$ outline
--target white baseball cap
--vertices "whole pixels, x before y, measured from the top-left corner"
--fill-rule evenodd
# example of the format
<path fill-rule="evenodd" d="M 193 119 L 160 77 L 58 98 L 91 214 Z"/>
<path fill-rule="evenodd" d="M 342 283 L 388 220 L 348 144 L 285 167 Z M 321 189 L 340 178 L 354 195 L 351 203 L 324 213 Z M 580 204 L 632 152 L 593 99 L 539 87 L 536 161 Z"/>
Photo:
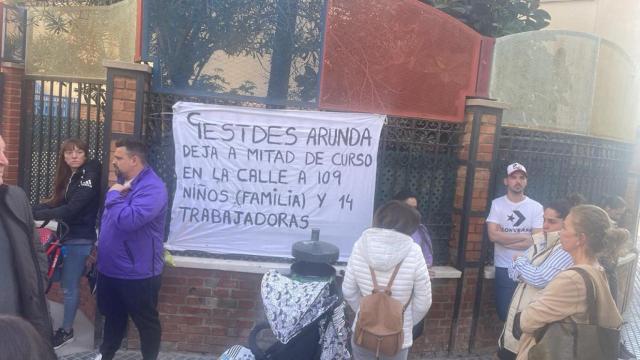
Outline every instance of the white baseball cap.
<path fill-rule="evenodd" d="M 517 171 L 522 171 L 526 176 L 527 174 L 527 172 L 525 167 L 521 164 L 516 162 L 511 164 L 507 167 L 507 176 L 508 176 Z"/>

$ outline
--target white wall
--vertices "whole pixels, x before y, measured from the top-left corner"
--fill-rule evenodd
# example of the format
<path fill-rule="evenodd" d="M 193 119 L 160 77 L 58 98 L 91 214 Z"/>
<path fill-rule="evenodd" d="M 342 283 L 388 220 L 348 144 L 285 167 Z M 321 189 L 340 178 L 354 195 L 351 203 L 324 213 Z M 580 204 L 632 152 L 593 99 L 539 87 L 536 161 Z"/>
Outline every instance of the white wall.
<path fill-rule="evenodd" d="M 563 30 L 571 30 L 591 33 L 609 40 L 619 45 L 639 66 L 640 56 L 640 0 L 541 0 L 541 7 L 551 14 L 551 23 L 548 29 Z"/>

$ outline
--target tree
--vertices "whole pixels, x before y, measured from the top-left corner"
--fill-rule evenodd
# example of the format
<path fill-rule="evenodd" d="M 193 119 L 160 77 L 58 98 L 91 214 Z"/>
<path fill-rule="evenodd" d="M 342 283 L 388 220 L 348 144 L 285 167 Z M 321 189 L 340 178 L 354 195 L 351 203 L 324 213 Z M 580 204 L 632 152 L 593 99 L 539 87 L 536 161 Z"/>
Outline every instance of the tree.
<path fill-rule="evenodd" d="M 268 78 L 267 97 L 280 101 L 293 97 L 297 100 L 310 101 L 316 97 L 321 33 L 321 0 L 264 0 L 204 1 L 158 0 L 149 3 L 150 35 L 150 54 L 155 66 L 160 66 L 161 84 L 165 87 L 206 89 L 218 93 L 253 95 L 257 85 L 249 80 L 234 88 L 229 88 L 229 79 L 220 66 L 212 61 L 214 54 L 223 54 L 231 59 L 238 57 L 252 57 L 261 65 L 261 69 L 240 69 L 248 74 L 253 71 L 253 77 L 264 76 Z"/>
<path fill-rule="evenodd" d="M 540 0 L 421 0 L 458 19 L 485 36 L 498 37 L 522 32 L 542 29 L 549 25 L 550 15 L 544 10 L 539 8 Z"/>

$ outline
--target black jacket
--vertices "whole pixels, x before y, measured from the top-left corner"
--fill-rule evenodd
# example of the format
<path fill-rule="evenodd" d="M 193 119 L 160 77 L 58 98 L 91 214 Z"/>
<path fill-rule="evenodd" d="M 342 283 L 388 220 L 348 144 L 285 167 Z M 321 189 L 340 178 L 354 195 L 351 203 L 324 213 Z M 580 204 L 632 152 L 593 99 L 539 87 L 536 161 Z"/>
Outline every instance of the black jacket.
<path fill-rule="evenodd" d="M 75 172 L 71 177 L 62 203 L 58 206 L 53 208 L 45 204 L 40 204 L 35 207 L 33 212 L 35 220 L 57 220 L 65 222 L 69 227 L 69 232 L 65 239 L 85 239 L 96 240 L 96 224 L 99 205 L 101 170 L 101 166 L 99 162 L 95 160 L 91 160 L 86 163 Z"/>
<path fill-rule="evenodd" d="M 26 196 L 22 189 L 14 186 L 0 185 L 0 219 L 3 223 L 11 244 L 15 275 L 19 289 L 21 313 L 22 317 L 33 325 L 47 343 L 50 344 L 52 333 L 52 327 L 49 315 L 44 291 L 45 287 L 46 270 L 48 266 L 46 258 L 41 246 L 35 229 L 30 207 Z"/>

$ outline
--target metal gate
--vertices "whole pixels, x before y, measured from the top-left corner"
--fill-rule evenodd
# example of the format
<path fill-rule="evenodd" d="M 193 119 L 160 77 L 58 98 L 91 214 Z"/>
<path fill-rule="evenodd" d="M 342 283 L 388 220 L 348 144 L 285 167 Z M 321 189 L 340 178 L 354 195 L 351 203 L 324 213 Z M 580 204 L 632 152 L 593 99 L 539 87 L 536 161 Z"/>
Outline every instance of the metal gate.
<path fill-rule="evenodd" d="M 449 264 L 449 248 L 448 244 L 453 226 L 452 219 L 457 173 L 459 162 L 457 154 L 461 146 L 461 139 L 465 123 L 458 123 L 395 117 L 388 117 L 381 135 L 378 159 L 376 190 L 376 207 L 389 200 L 400 190 L 408 190 L 416 195 L 420 212 L 432 235 L 434 265 L 445 265 Z"/>
<path fill-rule="evenodd" d="M 27 78 L 23 83 L 21 147 L 19 182 L 28 195 L 31 203 L 35 204 L 50 196 L 55 175 L 59 147 L 64 140 L 71 137 L 79 138 L 87 143 L 89 147 L 88 158 L 102 160 L 105 152 L 104 133 L 110 129 L 105 129 L 105 114 L 106 86 L 104 82 L 85 82 L 66 80 Z"/>
<path fill-rule="evenodd" d="M 578 135 L 508 127 L 503 127 L 498 145 L 498 157 L 494 174 L 496 187 L 494 191 L 496 196 L 502 195 L 506 190 L 502 182 L 508 163 L 519 162 L 526 167 L 529 174 L 529 180 L 526 192 L 532 198 L 544 204 L 574 192 L 580 193 L 592 202 L 598 203 L 604 195 L 617 195 L 624 196 L 627 186 L 634 145 L 627 143 Z"/>

